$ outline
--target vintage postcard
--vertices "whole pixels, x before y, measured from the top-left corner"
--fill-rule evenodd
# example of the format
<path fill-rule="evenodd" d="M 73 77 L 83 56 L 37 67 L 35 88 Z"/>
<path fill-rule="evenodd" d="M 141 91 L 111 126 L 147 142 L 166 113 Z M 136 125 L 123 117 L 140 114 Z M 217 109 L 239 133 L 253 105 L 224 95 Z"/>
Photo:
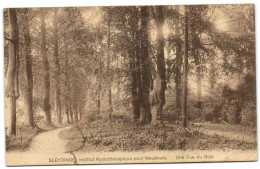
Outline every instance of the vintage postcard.
<path fill-rule="evenodd" d="M 255 36 L 255 13 L 254 4 L 226 4 L 208 5 L 133 6 L 64 7 L 32 8 L 4 8 L 4 57 L 5 95 L 6 166 L 35 165 L 110 164 L 145 163 L 215 162 L 226 161 L 257 161 L 256 67 Z"/>

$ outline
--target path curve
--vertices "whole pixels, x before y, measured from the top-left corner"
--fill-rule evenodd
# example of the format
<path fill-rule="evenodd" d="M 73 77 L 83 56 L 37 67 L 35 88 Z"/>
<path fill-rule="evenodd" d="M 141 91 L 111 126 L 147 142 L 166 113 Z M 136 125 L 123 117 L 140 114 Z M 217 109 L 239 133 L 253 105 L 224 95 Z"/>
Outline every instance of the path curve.
<path fill-rule="evenodd" d="M 59 137 L 59 133 L 64 130 L 71 128 L 73 126 L 67 126 L 69 127 L 59 128 L 41 133 L 37 135 L 33 138 L 27 151 L 29 153 L 62 153 L 66 152 L 66 146 L 67 142 Z"/>
<path fill-rule="evenodd" d="M 73 159 L 75 158 L 69 153 L 66 153 L 66 145 L 68 141 L 64 140 L 63 140 L 59 137 L 59 133 L 64 130 L 66 130 L 71 128 L 74 126 L 66 126 L 68 127 L 59 128 L 52 130 L 40 133 L 33 138 L 31 142 L 29 148 L 24 151 L 14 151 L 6 152 L 6 163 L 8 166 L 23 165 L 55 165 L 64 164 L 64 160 Z M 67 161 L 66 164 L 72 164 L 75 162 L 71 161 Z"/>

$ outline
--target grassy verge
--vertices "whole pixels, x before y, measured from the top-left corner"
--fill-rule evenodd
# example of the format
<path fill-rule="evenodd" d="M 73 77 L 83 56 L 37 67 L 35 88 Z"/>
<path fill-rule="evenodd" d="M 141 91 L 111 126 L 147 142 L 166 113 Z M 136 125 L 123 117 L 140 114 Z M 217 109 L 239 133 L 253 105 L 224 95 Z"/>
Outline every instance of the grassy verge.
<path fill-rule="evenodd" d="M 6 136 L 6 149 L 7 151 L 20 150 L 24 151 L 29 145 L 30 142 L 32 138 L 36 136 L 38 134 L 39 130 L 38 128 L 22 128 L 20 129 L 19 129 L 16 136 L 12 136 L 10 137 Z"/>

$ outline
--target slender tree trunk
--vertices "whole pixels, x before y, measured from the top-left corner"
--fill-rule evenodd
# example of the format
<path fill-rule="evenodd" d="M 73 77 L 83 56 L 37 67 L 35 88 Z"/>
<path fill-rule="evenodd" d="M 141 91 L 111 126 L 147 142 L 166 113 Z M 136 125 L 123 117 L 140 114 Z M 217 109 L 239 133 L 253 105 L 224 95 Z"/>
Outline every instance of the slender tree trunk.
<path fill-rule="evenodd" d="M 97 110 L 97 115 L 99 115 L 101 110 L 101 102 L 100 98 L 101 88 L 101 73 L 100 73 L 99 77 L 99 81 L 98 84 L 99 82 L 98 86 L 99 84 L 98 89 L 98 95 L 97 104 L 98 112 Z M 100 69 L 99 71 L 101 71 Z M 100 68 L 101 70 L 101 67 Z"/>
<path fill-rule="evenodd" d="M 72 98 L 71 100 L 71 95 L 70 93 L 69 104 L 69 112 L 70 122 L 71 124 L 74 123 L 73 113 L 72 108 L 72 100 L 71 102 Z"/>
<path fill-rule="evenodd" d="M 72 118 L 71 121 L 69 117 L 70 115 L 70 100 L 69 102 L 70 98 L 70 89 L 69 74 L 69 65 L 68 60 L 69 62 L 67 47 L 65 47 L 65 85 L 66 89 L 65 96 L 65 106 L 66 122 L 68 123 L 72 123 Z"/>
<path fill-rule="evenodd" d="M 182 124 L 183 128 L 186 128 L 187 126 L 187 120 L 186 122 L 187 116 L 186 118 L 187 114 L 187 83 L 188 65 L 188 14 L 187 9 L 185 9 L 185 14 L 184 37 L 184 60 L 183 77 L 183 93 L 182 110 Z M 184 7 L 186 8 L 188 7 Z"/>
<path fill-rule="evenodd" d="M 119 102 L 120 98 L 120 82 L 118 80 L 117 85 L 117 102 Z"/>
<path fill-rule="evenodd" d="M 139 78 L 140 78 L 138 73 L 140 73 L 139 56 L 139 51 L 140 46 L 137 38 L 138 38 L 137 34 L 138 24 L 137 15 L 138 17 L 138 11 L 134 6 L 133 8 L 133 12 L 130 19 L 131 23 L 131 42 L 129 52 L 130 61 L 131 81 L 131 85 L 132 85 L 131 89 L 132 109 L 133 119 L 135 122 L 139 120 L 140 118 L 140 99 L 139 90 L 138 86 L 140 82 Z"/>
<path fill-rule="evenodd" d="M 198 34 L 197 36 L 194 28 L 194 23 L 191 27 L 192 44 L 191 53 L 191 54 L 194 58 L 195 63 L 196 67 L 196 77 L 197 93 L 197 106 L 200 110 L 202 107 L 202 96 L 201 79 L 201 67 L 199 58 L 198 53 L 198 49 L 197 51 L 196 46 L 197 44 L 196 39 L 198 39 Z"/>
<path fill-rule="evenodd" d="M 8 64 L 7 77 L 7 81 L 5 93 L 6 99 L 6 126 L 7 130 L 6 131 L 6 135 L 9 136 L 16 135 L 16 101 L 19 96 L 18 83 L 18 68 L 19 64 L 18 55 L 19 45 L 18 47 L 19 41 L 19 35 L 18 31 L 17 18 L 16 9 L 12 8 L 11 8 L 9 9 L 8 10 L 9 19 L 10 31 L 10 37 L 11 41 L 9 43 L 9 57 Z"/>
<path fill-rule="evenodd" d="M 181 97 L 182 93 L 181 84 L 181 72 L 182 58 L 181 53 L 182 47 L 181 43 L 182 44 L 180 37 L 180 25 L 179 16 L 176 21 L 176 27 L 175 31 L 178 41 L 178 43 L 176 43 L 176 58 L 175 75 L 175 81 L 176 87 L 175 87 L 176 105 L 176 115 L 177 119 L 175 120 L 179 120 L 179 119 L 181 115 Z"/>
<path fill-rule="evenodd" d="M 74 122 L 78 122 L 78 102 L 77 104 L 76 100 L 74 100 L 74 105 L 73 116 Z"/>
<path fill-rule="evenodd" d="M 165 70 L 164 49 L 164 40 L 163 31 L 164 19 L 162 6 L 158 6 L 156 11 L 157 15 L 157 43 L 158 41 L 157 50 L 157 62 L 156 60 L 157 68 L 156 77 L 154 81 L 153 88 L 153 89 L 150 93 L 150 103 L 152 107 L 152 124 L 155 126 L 164 126 L 164 124 L 162 120 L 162 115 L 163 107 L 165 103 L 165 99 L 166 79 L 165 74 L 166 70 Z"/>
<path fill-rule="evenodd" d="M 110 76 L 110 37 L 111 39 L 110 32 L 111 18 L 110 13 L 110 9 L 108 9 L 108 29 L 107 36 L 108 40 L 107 40 L 108 45 L 107 48 L 108 46 L 107 60 L 108 58 L 107 63 L 107 68 Z M 108 87 L 108 97 L 109 111 L 108 109 L 109 114 L 109 118 L 111 118 L 113 112 L 112 99 L 111 86 L 111 82 Z"/>
<path fill-rule="evenodd" d="M 46 117 L 46 124 L 48 125 L 52 125 L 50 108 L 51 109 L 49 97 L 50 97 L 50 81 L 49 68 L 49 64 L 47 55 L 46 40 L 46 36 L 45 19 L 45 13 L 46 13 L 45 9 L 41 8 L 40 11 L 41 29 L 41 51 L 43 68 L 44 80 L 43 79 L 44 87 L 44 93 L 43 100 L 44 98 L 43 105 L 43 109 L 45 113 Z"/>
<path fill-rule="evenodd" d="M 141 90 L 142 96 L 141 94 L 140 116 L 140 120 L 141 124 L 151 123 L 151 112 L 149 100 L 149 90 L 151 86 L 151 78 L 150 63 L 148 49 L 148 7 L 146 6 L 142 6 L 141 9 L 141 56 L 141 65 L 140 63 L 141 69 Z"/>
<path fill-rule="evenodd" d="M 197 52 L 194 52 L 195 56 L 194 54 L 196 68 L 196 72 L 197 84 L 197 107 L 201 109 L 202 107 L 203 102 L 202 101 L 202 94 L 201 79 L 201 73 L 200 62 L 198 57 Z"/>
<path fill-rule="evenodd" d="M 210 74 L 209 81 L 211 89 L 212 90 L 216 89 L 215 88 L 216 80 L 215 75 L 215 71 L 216 71 L 213 61 L 210 66 L 210 73 L 209 71 Z"/>
<path fill-rule="evenodd" d="M 70 124 L 69 115 L 69 110 L 67 106 L 65 108 L 65 113 L 66 117 L 65 121 L 66 119 L 65 123 Z M 67 104 L 69 103 L 64 103 Z"/>
<path fill-rule="evenodd" d="M 76 108 L 73 112 L 73 118 L 74 122 L 78 122 L 78 113 Z"/>
<path fill-rule="evenodd" d="M 57 123 L 60 124 L 62 123 L 61 110 L 60 90 L 60 67 L 59 58 L 59 54 L 58 47 L 59 49 L 58 42 L 58 15 L 57 17 L 58 8 L 54 8 L 54 67 L 55 71 L 54 69 L 55 91 L 55 110 L 57 117 Z"/>
<path fill-rule="evenodd" d="M 141 109 L 140 111 L 142 92 L 141 94 L 141 78 L 140 57 L 140 51 L 141 51 L 140 47 L 140 43 L 138 42 L 135 48 L 136 53 L 135 54 L 135 58 L 136 56 L 135 61 L 136 74 L 137 86 L 137 101 L 136 99 L 137 110 L 136 115 L 137 113 L 137 118 L 140 119 L 140 113 Z"/>
<path fill-rule="evenodd" d="M 24 116 L 24 125 L 30 127 L 35 127 L 35 125 L 33 115 L 33 81 L 32 66 L 31 47 L 31 43 L 30 28 L 28 14 L 29 16 L 29 8 L 25 8 L 24 10 L 25 10 L 24 26 L 25 30 L 24 37 L 24 41 L 25 61 L 25 81 L 26 81 L 25 85 L 24 104 L 25 109 Z"/>
<path fill-rule="evenodd" d="M 74 119 L 73 114 L 74 110 L 73 109 L 73 93 L 72 91 L 73 87 L 72 83 L 70 79 L 71 77 L 69 73 L 68 76 L 68 85 L 67 83 L 68 87 L 68 92 L 67 90 L 68 96 L 68 112 L 70 120 L 71 125 L 73 122 L 74 124 Z M 69 70 L 68 68 L 67 72 Z"/>
<path fill-rule="evenodd" d="M 80 99 L 80 95 L 78 91 L 78 86 L 76 85 L 78 85 L 75 79 L 72 79 L 71 94 L 72 110 L 73 116 L 72 114 L 73 118 L 73 122 L 78 122 L 78 103 Z"/>
<path fill-rule="evenodd" d="M 134 121 L 136 121 L 140 119 L 140 87 L 140 83 L 139 68 L 139 56 L 138 51 L 134 52 L 131 52 L 131 62 L 130 66 L 132 79 L 130 80 L 132 80 L 131 85 L 132 83 L 131 95 L 132 93 L 132 112 Z"/>
<path fill-rule="evenodd" d="M 102 82 L 102 72 L 101 68 L 102 70 L 102 65 L 101 56 L 99 56 L 99 62 L 98 77 L 98 91 L 97 106 L 97 110 L 98 108 L 96 116 L 100 114 L 101 108 L 101 99 L 100 95 L 101 97 Z"/>
<path fill-rule="evenodd" d="M 131 66 L 132 85 L 131 93 L 132 95 L 132 112 L 134 121 L 136 121 L 140 119 L 140 100 L 138 96 L 139 96 L 138 93 L 138 81 L 137 77 L 136 68 L 134 67 L 134 63 L 131 63 L 131 64 L 130 68 Z M 131 62 L 133 62 L 132 60 Z"/>
<path fill-rule="evenodd" d="M 80 103 L 78 105 L 78 119 L 81 120 L 82 120 L 82 114 L 81 105 L 82 107 L 81 102 L 83 100 L 80 100 Z"/>

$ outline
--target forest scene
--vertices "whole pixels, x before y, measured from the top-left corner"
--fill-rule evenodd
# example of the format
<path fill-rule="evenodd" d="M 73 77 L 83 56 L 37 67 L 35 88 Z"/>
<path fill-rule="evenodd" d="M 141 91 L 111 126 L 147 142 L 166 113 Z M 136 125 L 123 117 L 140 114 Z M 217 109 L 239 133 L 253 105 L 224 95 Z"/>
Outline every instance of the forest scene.
<path fill-rule="evenodd" d="M 24 8 L 12 8 L 4 9 L 4 55 L 5 97 L 5 127 L 7 159 L 15 156 L 13 152 L 53 153 L 70 153 L 101 152 L 171 151 L 213 150 L 227 152 L 233 151 L 246 152 L 257 152 L 256 73 L 255 30 L 255 10 L 253 4 L 224 5 L 135 6 Z"/>

